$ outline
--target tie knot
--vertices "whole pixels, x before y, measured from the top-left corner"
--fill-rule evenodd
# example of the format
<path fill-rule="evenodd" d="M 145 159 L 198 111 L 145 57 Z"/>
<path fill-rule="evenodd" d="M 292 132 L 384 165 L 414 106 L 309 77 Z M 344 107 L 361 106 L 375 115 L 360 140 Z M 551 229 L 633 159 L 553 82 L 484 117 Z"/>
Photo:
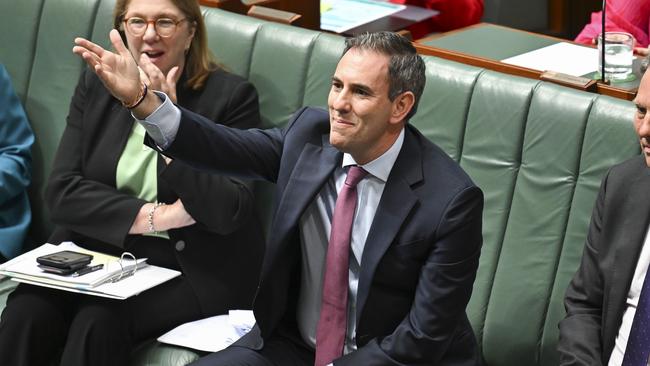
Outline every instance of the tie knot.
<path fill-rule="evenodd" d="M 366 171 L 362 168 L 356 165 L 353 165 L 349 167 L 349 168 L 345 182 L 345 184 L 351 187 L 354 187 L 369 173 Z"/>

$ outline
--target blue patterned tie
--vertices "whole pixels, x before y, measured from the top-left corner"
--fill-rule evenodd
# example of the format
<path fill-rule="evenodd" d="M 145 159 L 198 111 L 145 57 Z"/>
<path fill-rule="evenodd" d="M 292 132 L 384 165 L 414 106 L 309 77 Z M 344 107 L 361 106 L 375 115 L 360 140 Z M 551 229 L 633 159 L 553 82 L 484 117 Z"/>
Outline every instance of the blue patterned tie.
<path fill-rule="evenodd" d="M 623 361 L 621 366 L 646 366 L 650 352 L 650 278 L 650 269 L 646 274 L 629 336 Z"/>

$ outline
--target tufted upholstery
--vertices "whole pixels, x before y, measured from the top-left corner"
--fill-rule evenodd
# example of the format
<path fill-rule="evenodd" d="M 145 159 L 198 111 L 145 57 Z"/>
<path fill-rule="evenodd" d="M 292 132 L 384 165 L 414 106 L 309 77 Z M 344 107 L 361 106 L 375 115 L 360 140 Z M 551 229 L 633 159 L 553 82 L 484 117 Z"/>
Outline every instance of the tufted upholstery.
<path fill-rule="evenodd" d="M 468 312 L 488 366 L 556 365 L 557 322 L 564 316 L 562 301 L 565 289 L 578 264 L 593 204 L 601 178 L 608 167 L 639 152 L 631 121 L 634 106 L 629 102 L 577 91 L 543 82 L 515 77 L 426 56 L 427 84 L 418 113 L 411 122 L 461 164 L 485 193 L 484 242 L 479 271 Z M 0 60 L 8 69 L 37 136 L 34 152 L 34 182 L 30 190 L 35 220 L 30 234 L 34 244 L 43 242 L 52 228 L 43 201 L 43 191 L 57 143 L 64 127 L 69 101 L 83 64 L 71 51 L 74 36 L 86 36 L 106 46 L 113 0 L 23 0 L 0 2 Z M 301 105 L 325 105 L 331 76 L 344 43 L 341 37 L 266 22 L 213 9 L 205 9 L 210 46 L 226 68 L 250 79 L 258 87 L 263 118 L 266 126 L 282 126 Z M 182 365 L 197 357 L 196 353 L 150 341 L 144 344 L 135 352 L 134 365 Z M 259 207 L 268 217 L 269 197 L 262 186 Z M 0 283 L 0 306 L 12 285 L 5 281 Z"/>

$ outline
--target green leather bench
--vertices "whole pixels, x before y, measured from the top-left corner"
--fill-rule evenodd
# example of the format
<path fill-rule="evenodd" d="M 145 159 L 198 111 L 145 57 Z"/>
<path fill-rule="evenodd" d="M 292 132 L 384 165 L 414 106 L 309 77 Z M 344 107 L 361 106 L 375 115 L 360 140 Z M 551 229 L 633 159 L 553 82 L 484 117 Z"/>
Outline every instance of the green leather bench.
<path fill-rule="evenodd" d="M 557 323 L 564 315 L 562 300 L 567 285 L 578 264 L 592 208 L 601 178 L 609 166 L 640 152 L 632 125 L 633 103 L 569 89 L 544 82 L 510 76 L 432 57 L 425 57 L 427 68 L 427 86 L 417 115 L 411 122 L 459 162 L 485 193 L 484 244 L 479 271 L 468 312 L 481 345 L 485 363 L 490 366 L 557 365 Z M 51 229 L 43 199 L 43 191 L 58 141 L 64 127 L 70 98 L 83 65 L 71 51 L 74 36 L 86 36 L 106 46 L 114 0 L 23 0 L 0 2 L 0 60 L 8 69 L 37 136 L 34 148 L 34 180 L 30 194 L 35 219 L 30 234 L 32 245 L 43 243 Z M 296 109 L 304 105 L 325 106 L 331 77 L 343 45 L 343 39 L 335 36 L 267 22 L 214 9 L 205 9 L 210 46 L 226 68 L 251 80 L 259 91 L 262 115 L 267 126 L 282 126 Z M 199 356 L 192 351 L 159 344 L 152 340 L 138 349 L 134 356 L 134 365 L 182 365 Z M 0 307 L 14 284 L 0 281 Z M 268 198 L 263 191 L 259 200 L 260 209 L 268 214 Z"/>

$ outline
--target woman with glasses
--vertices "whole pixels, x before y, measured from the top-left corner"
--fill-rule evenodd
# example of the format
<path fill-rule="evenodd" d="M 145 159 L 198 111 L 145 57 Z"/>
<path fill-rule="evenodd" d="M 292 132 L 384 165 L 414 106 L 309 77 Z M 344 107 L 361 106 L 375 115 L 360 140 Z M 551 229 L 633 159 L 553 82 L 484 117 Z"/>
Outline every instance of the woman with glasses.
<path fill-rule="evenodd" d="M 60 360 L 60 365 L 128 365 L 133 348 L 144 340 L 156 337 L 182 323 L 224 313 L 231 309 L 250 308 L 257 283 L 263 248 L 262 230 L 253 212 L 253 197 L 248 183 L 220 176 L 201 173 L 188 166 L 161 155 L 143 145 L 144 132 L 129 111 L 140 102 L 140 95 L 129 101 L 120 101 L 109 94 L 92 70 L 86 70 L 81 77 L 72 100 L 65 130 L 55 159 L 46 194 L 55 230 L 48 242 L 54 243 L 69 240 L 89 249 L 117 255 L 127 250 L 137 257 L 148 258 L 148 263 L 182 271 L 181 276 L 124 301 L 78 294 L 21 284 L 10 296 L 0 322 L 0 365 L 49 365 Z M 257 127 L 259 123 L 257 93 L 250 83 L 217 67 L 208 52 L 205 26 L 196 0 L 118 0 L 114 12 L 114 27 L 120 31 L 146 82 L 142 88 L 162 91 L 177 104 L 222 124 L 243 128 Z"/>

